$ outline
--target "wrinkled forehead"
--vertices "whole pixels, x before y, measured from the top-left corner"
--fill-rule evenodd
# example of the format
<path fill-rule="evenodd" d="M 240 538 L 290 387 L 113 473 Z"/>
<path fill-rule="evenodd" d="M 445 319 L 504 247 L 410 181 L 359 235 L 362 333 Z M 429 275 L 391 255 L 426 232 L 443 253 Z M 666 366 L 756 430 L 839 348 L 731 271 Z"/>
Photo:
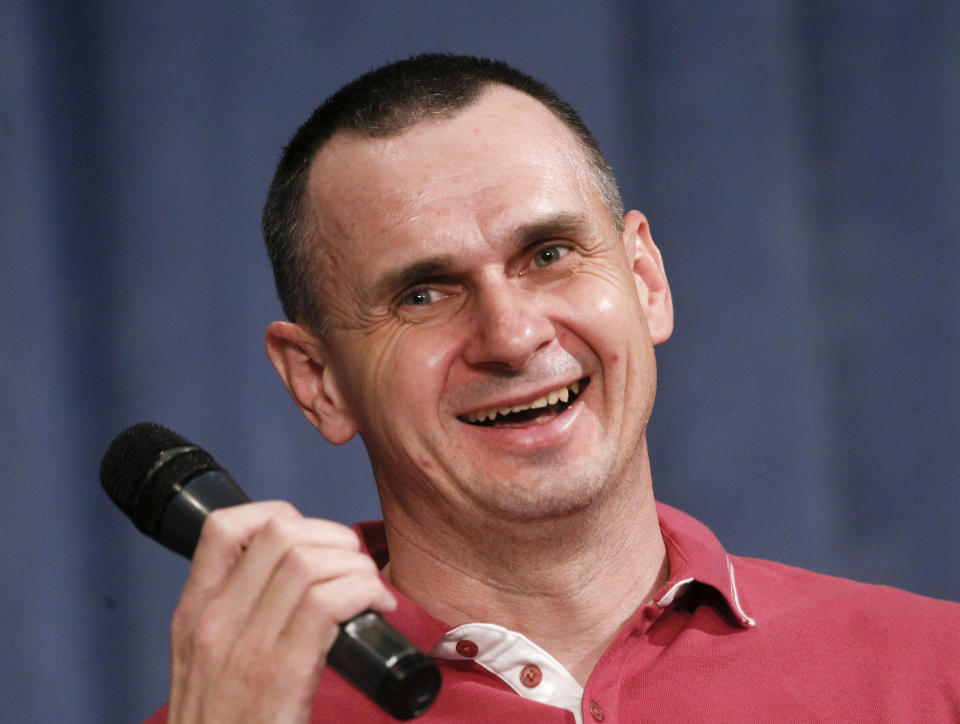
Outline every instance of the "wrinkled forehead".
<path fill-rule="evenodd" d="M 480 236 L 493 239 L 533 216 L 581 209 L 605 219 L 607 215 L 591 178 L 586 155 L 573 133 L 547 108 L 526 94 L 498 85 L 452 117 L 428 118 L 395 135 L 374 138 L 356 133 L 338 133 L 320 151 L 312 164 L 308 187 L 308 201 L 316 243 L 323 247 L 321 254 L 339 267 L 336 275 L 344 274 L 348 256 L 366 265 L 373 263 L 372 254 L 401 254 L 403 240 L 417 240 L 426 247 L 433 239 Z"/>

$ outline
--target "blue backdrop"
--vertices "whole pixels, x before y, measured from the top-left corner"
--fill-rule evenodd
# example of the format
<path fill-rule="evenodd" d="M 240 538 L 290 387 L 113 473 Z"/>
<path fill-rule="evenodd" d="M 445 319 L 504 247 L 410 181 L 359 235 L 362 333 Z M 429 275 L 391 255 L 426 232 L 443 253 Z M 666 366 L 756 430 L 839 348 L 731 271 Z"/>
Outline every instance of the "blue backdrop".
<path fill-rule="evenodd" d="M 256 498 L 289 498 L 306 512 L 347 522 L 379 515 L 363 446 L 330 447 L 300 417 L 262 352 L 263 329 L 280 314 L 258 228 L 259 210 L 280 148 L 317 103 L 356 73 L 425 49 L 489 54 L 511 62 L 555 86 L 582 111 L 614 166 L 628 205 L 646 211 L 665 257 L 677 308 L 676 337 L 659 350 L 661 387 L 650 433 L 657 495 L 708 522 L 732 551 L 959 600 L 956 531 L 960 505 L 960 5 L 955 2 L 841 2 L 749 0 L 737 3 L 487 2 L 37 2 L 0 2 L 0 237 L 2 241 L 0 474 L 4 483 L 0 708 L 6 721 L 135 721 L 148 715 L 167 696 L 167 626 L 188 565 L 141 537 L 99 491 L 98 461 L 115 433 L 137 420 L 157 420 L 207 447 Z"/>

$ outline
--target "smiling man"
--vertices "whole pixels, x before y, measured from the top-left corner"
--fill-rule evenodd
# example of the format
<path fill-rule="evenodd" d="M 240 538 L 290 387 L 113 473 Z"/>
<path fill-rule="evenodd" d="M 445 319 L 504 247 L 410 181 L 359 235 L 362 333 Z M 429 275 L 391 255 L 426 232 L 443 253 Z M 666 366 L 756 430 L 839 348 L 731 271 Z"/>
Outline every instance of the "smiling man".
<path fill-rule="evenodd" d="M 384 524 L 356 529 L 303 517 L 286 503 L 258 503 L 216 512 L 206 524 L 174 622 L 171 699 L 157 721 L 381 721 L 388 717 L 323 665 L 339 623 L 367 608 L 377 609 L 440 663 L 445 682 L 424 722 L 729 721 L 803 718 L 839 720 L 943 718 L 960 715 L 956 655 L 960 606 L 728 555 L 703 525 L 654 501 L 645 434 L 657 388 L 654 347 L 672 334 L 672 303 L 663 264 L 642 213 L 624 212 L 609 168 L 577 114 L 543 85 L 498 62 L 432 54 L 388 66 L 354 81 L 319 108 L 288 145 L 271 188 L 263 224 L 287 321 L 269 325 L 267 352 L 306 418 L 333 444 L 361 435 L 370 456 L 382 504 Z"/>

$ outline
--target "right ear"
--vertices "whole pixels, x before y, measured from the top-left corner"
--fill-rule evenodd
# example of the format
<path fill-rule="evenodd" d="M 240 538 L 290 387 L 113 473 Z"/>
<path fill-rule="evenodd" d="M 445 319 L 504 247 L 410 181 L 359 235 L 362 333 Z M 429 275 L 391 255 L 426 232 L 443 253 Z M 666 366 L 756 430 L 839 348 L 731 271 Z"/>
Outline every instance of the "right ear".
<path fill-rule="evenodd" d="M 342 444 L 351 439 L 357 432 L 357 425 L 346 404 L 323 343 L 307 330 L 295 323 L 276 321 L 268 326 L 265 337 L 267 355 L 283 381 L 292 397 L 308 421 L 332 444 Z"/>

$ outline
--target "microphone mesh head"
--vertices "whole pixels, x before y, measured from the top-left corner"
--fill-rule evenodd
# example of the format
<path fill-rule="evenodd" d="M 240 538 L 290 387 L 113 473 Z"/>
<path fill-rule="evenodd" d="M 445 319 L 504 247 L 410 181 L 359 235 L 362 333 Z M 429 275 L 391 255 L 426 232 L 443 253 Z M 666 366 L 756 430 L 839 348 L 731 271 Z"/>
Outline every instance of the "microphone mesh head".
<path fill-rule="evenodd" d="M 141 531 L 154 538 L 158 537 L 160 523 L 167 505 L 180 488 L 199 474 L 221 468 L 210 455 L 173 431 L 154 423 L 138 423 L 123 431 L 115 438 L 102 459 L 100 469 L 101 484 L 109 497 L 133 522 Z"/>

